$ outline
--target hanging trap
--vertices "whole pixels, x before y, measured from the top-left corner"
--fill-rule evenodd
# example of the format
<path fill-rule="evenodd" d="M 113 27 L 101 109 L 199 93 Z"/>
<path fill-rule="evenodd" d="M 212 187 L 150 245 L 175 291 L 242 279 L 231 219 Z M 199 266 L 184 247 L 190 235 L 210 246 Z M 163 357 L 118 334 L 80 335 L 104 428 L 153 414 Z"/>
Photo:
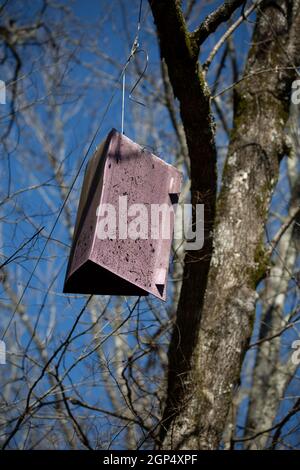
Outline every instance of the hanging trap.
<path fill-rule="evenodd" d="M 166 287 L 174 222 L 174 214 L 173 205 L 177 203 L 181 184 L 181 173 L 174 167 L 166 163 L 122 134 L 113 129 L 97 150 L 87 165 L 79 203 L 70 256 L 64 286 L 64 293 L 100 294 L 107 295 L 146 295 L 150 293 L 161 299 L 166 300 Z M 170 209 L 169 218 L 160 216 L 166 209 Z"/>

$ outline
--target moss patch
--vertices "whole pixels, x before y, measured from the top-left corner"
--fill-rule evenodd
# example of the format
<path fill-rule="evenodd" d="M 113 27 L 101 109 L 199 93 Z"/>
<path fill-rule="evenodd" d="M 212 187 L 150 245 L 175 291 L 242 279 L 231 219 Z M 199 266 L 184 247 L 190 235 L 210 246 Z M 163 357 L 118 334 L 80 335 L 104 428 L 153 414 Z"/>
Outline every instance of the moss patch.
<path fill-rule="evenodd" d="M 251 288 L 255 289 L 259 283 L 265 276 L 269 268 L 270 264 L 270 259 L 262 240 L 257 246 L 255 250 L 254 257 L 254 267 L 247 268 L 247 273 L 250 283 Z"/>

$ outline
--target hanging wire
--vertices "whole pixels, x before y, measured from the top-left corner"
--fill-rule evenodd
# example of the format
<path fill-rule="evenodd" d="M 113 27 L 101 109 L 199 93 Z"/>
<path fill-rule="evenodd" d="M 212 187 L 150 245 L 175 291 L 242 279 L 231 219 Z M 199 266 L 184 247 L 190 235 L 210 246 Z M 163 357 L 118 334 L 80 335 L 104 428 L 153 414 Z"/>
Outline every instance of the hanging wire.
<path fill-rule="evenodd" d="M 11 324 L 29 286 L 39 264 L 44 254 L 49 241 L 52 236 L 72 191 L 84 165 L 86 161 L 90 151 L 93 146 L 98 134 L 100 131 L 107 114 L 112 104 L 114 98 L 119 88 L 118 87 L 121 77 L 123 82 L 123 94 L 125 96 L 125 86 L 126 80 L 125 73 L 129 63 L 137 51 L 139 46 L 139 34 L 141 27 L 141 21 L 143 0 L 140 0 L 139 10 L 136 35 L 129 55 L 120 73 L 115 82 L 115 88 L 110 98 L 102 115 L 99 123 L 86 151 L 68 191 L 62 204 L 52 227 L 47 237 L 40 254 L 37 259 L 33 268 L 20 296 L 18 301 L 1 338 L 3 341 Z M 124 132 L 124 117 L 122 114 L 122 127 Z M 140 77 L 134 88 L 137 86 L 142 77 Z M 125 98 L 124 99 L 124 110 L 125 108 Z M 122 97 L 122 103 L 123 101 L 123 96 Z"/>
<path fill-rule="evenodd" d="M 122 106 L 121 123 L 121 133 L 124 134 L 124 123 L 125 105 L 125 97 L 126 79 L 126 72 L 124 69 L 122 80 Z"/>
<path fill-rule="evenodd" d="M 130 54 L 122 72 L 122 77 L 123 81 L 122 86 L 122 98 L 121 121 L 121 133 L 124 134 L 124 127 L 125 105 L 126 78 L 126 70 L 130 62 L 135 58 L 138 53 L 143 53 L 145 57 L 145 64 L 143 69 L 135 84 L 133 86 L 129 94 L 129 99 L 137 104 L 142 106 L 146 105 L 133 97 L 133 93 L 144 76 L 148 67 L 149 58 L 147 52 L 143 49 L 139 48 L 139 35 L 141 27 L 141 21 L 143 0 L 140 0 L 139 15 L 138 14 L 137 31 L 131 49 Z"/>

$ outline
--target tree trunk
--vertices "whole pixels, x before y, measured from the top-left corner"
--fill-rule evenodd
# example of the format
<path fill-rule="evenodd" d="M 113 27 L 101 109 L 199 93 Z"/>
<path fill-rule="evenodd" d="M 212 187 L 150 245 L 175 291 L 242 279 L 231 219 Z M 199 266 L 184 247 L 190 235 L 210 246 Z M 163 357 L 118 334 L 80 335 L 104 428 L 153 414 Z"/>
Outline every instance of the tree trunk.
<path fill-rule="evenodd" d="M 254 323 L 256 287 L 268 268 L 268 262 L 263 241 L 264 231 L 271 196 L 278 177 L 279 163 L 286 152 L 284 129 L 288 118 L 291 83 L 295 75 L 294 64 L 297 58 L 300 34 L 300 3 L 296 1 L 265 2 L 259 13 L 243 79 L 236 88 L 237 96 L 232 134 L 223 175 L 222 188 L 218 199 L 214 224 L 212 219 L 214 215 L 212 199 L 208 199 L 209 209 L 205 211 L 206 233 L 204 250 L 193 258 L 187 253 L 185 261 L 185 272 L 174 331 L 169 353 L 168 393 L 161 431 L 162 447 L 166 449 L 215 449 L 219 447 L 233 393 L 239 382 L 241 366 Z M 191 164 L 192 194 L 193 203 L 204 201 L 195 194 L 206 194 L 207 189 L 216 188 L 212 169 L 213 148 L 208 91 L 195 55 L 187 54 L 176 42 L 187 46 L 193 51 L 192 35 L 185 30 L 180 17 L 178 2 L 172 1 L 161 2 L 153 1 L 151 5 L 159 35 L 161 52 L 166 61 L 175 96 L 179 99 L 181 114 L 186 134 Z M 191 78 L 192 65 L 185 57 L 193 57 L 195 74 L 199 77 L 199 100 L 194 100 Z M 210 263 L 212 239 L 209 235 L 213 226 L 213 255 Z M 187 119 L 186 111 L 191 109 Z"/>
<path fill-rule="evenodd" d="M 282 353 L 282 338 L 278 334 L 284 327 L 291 314 L 285 315 L 285 305 L 290 288 L 291 274 L 296 266 L 297 254 L 299 250 L 296 231 L 297 221 L 295 220 L 282 236 L 276 248 L 276 256 L 264 285 L 263 291 L 260 295 L 262 302 L 262 316 L 260 323 L 259 345 L 257 351 L 251 389 L 249 395 L 249 403 L 246 428 L 248 437 L 254 436 L 264 430 L 271 428 L 278 411 L 286 389 L 298 367 L 290 358 L 283 362 Z M 300 207 L 300 183 L 297 177 L 297 159 L 295 154 L 293 158 L 289 158 L 287 163 L 288 173 L 290 183 L 291 197 L 288 218 Z M 259 434 L 255 440 L 246 441 L 246 447 L 251 450 L 265 449 L 268 443 L 269 433 Z M 296 147 L 295 136 L 299 118 L 297 105 L 291 105 L 289 124 L 292 128 L 291 139 L 294 150 Z"/>

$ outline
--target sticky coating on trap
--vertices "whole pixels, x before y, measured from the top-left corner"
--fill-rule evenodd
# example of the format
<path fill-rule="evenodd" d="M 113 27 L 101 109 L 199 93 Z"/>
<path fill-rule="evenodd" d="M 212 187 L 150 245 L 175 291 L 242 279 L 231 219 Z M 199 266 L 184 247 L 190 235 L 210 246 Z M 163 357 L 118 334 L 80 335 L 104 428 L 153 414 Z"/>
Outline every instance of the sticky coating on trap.
<path fill-rule="evenodd" d="M 150 218 L 153 205 L 163 205 L 171 208 L 178 200 L 181 183 L 181 172 L 117 131 L 113 128 L 99 147 L 87 165 L 80 198 L 69 261 L 64 286 L 64 293 L 71 293 L 136 296 L 152 294 L 161 299 L 166 300 L 166 287 L 174 222 L 174 214 L 167 221 L 171 221 L 163 229 L 161 219 Z M 143 204 L 149 214 L 147 239 L 144 232 L 134 238 L 124 233 L 124 211 L 120 211 L 120 199 L 123 210 L 125 200 L 128 208 L 127 229 L 134 218 L 134 204 Z M 115 238 L 108 229 L 108 238 L 99 237 L 99 221 L 107 214 L 100 211 L 107 203 L 116 209 Z M 155 220 L 161 222 L 159 230 L 155 232 Z M 158 237 L 153 237 L 152 228 Z M 169 229 L 169 236 L 165 235 Z"/>

